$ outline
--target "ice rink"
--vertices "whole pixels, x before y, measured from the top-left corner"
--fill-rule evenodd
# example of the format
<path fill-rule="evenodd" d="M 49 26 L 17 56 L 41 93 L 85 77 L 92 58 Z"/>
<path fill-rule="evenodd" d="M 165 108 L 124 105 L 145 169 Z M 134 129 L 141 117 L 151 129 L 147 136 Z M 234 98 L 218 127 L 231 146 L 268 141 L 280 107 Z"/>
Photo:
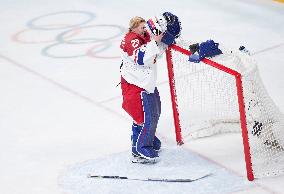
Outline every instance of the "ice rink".
<path fill-rule="evenodd" d="M 121 193 L 125 194 L 136 193 L 153 193 L 157 194 L 188 193 L 220 194 L 227 193 L 250 194 L 284 194 L 284 176 L 258 179 L 253 182 L 247 182 L 241 134 L 225 134 L 193 141 L 187 140 L 181 148 L 176 146 L 165 57 L 158 62 L 158 83 L 162 104 L 162 114 L 158 125 L 157 134 L 161 138 L 163 146 L 160 163 L 151 167 L 131 166 L 130 159 L 130 137 L 132 120 L 121 108 L 121 89 L 115 86 L 120 82 L 120 56 L 119 44 L 128 27 L 129 20 L 136 15 L 148 18 L 166 11 L 174 12 L 180 18 L 182 25 L 182 35 L 185 39 L 197 42 L 212 39 L 234 49 L 243 44 L 250 50 L 257 61 L 261 77 L 269 94 L 283 113 L 284 111 L 283 95 L 284 91 L 284 3 L 268 0 L 180 0 L 176 1 L 126 0 L 117 1 L 113 0 L 24 0 L 0 0 L 0 93 L 0 194 L 34 194 Z M 183 174 L 193 172 L 194 168 L 215 173 L 210 179 L 184 184 L 129 181 L 109 181 L 84 180 L 84 174 L 97 168 L 98 172 L 105 173 L 118 172 L 127 174 L 130 169 L 132 174 L 151 171 L 160 176 L 171 174 Z"/>

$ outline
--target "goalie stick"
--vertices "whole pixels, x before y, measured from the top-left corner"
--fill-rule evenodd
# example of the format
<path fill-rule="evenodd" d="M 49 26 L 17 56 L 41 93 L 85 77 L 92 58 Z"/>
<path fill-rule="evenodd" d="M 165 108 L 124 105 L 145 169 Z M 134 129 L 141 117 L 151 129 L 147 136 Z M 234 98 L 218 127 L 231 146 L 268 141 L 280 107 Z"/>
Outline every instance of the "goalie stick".
<path fill-rule="evenodd" d="M 183 183 L 196 181 L 200 179 L 202 179 L 208 177 L 212 175 L 213 174 L 209 173 L 199 177 L 191 179 L 183 178 L 136 178 L 120 176 L 114 176 L 102 175 L 88 174 L 88 178 L 106 179 L 115 179 L 126 180 L 141 181 L 166 182 L 181 182 L 179 183 L 185 182 Z"/>

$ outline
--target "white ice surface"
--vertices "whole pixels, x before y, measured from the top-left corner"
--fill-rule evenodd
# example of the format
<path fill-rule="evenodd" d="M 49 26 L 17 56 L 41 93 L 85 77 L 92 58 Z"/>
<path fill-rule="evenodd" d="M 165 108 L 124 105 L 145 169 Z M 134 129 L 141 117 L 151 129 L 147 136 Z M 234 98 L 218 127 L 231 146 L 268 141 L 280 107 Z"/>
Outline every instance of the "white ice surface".
<path fill-rule="evenodd" d="M 56 194 L 63 193 L 60 177 L 70 175 L 76 171 L 67 171 L 71 168 L 86 169 L 102 159 L 111 160 L 112 157 L 122 159 L 128 155 L 130 148 L 131 119 L 121 108 L 121 91 L 116 85 L 119 81 L 119 42 L 131 16 L 138 15 L 147 18 L 164 11 L 171 11 L 181 18 L 184 38 L 197 42 L 212 39 L 234 49 L 244 45 L 249 48 L 258 62 L 260 73 L 267 90 L 282 112 L 284 112 L 283 94 L 284 90 L 284 56 L 284 4 L 268 0 L 229 0 L 175 1 L 125 0 L 121 1 L 85 0 L 78 1 L 72 0 L 50 1 L 36 0 L 1 0 L 0 5 L 0 93 L 0 194 Z M 216 193 L 255 193 L 259 194 L 284 193 L 283 176 L 256 180 L 254 183 L 247 183 L 241 138 L 239 134 L 229 134 L 192 141 L 187 141 L 180 151 L 173 148 L 174 134 L 165 58 L 158 62 L 159 68 L 159 86 L 162 102 L 162 114 L 158 127 L 158 134 L 165 146 L 164 154 L 179 156 L 181 161 L 187 161 L 186 166 L 196 162 L 199 154 L 207 170 L 213 167 L 218 175 L 220 169 L 236 182 L 225 184 L 217 184 L 227 176 L 218 176 L 199 185 L 197 193 L 211 193 L 202 185 L 209 184 Z M 181 193 L 172 186 L 168 191 L 163 185 L 157 183 L 140 188 L 147 193 Z M 126 193 L 128 188 L 126 184 L 122 189 L 114 193 Z M 117 164 L 117 170 L 130 164 Z M 66 43 L 60 42 L 60 37 L 72 42 Z M 191 154 L 195 160 L 188 159 L 185 153 Z M 110 187 L 115 188 L 115 183 L 105 182 Z M 161 164 L 171 158 L 165 157 Z M 169 168 L 173 168 L 169 160 Z M 68 193 L 73 193 L 71 187 Z M 234 189 L 237 184 L 239 189 Z"/>
<path fill-rule="evenodd" d="M 175 146 L 170 146 L 164 147 L 160 155 L 158 164 L 147 164 L 143 165 L 139 164 L 134 164 L 129 161 L 131 160 L 129 151 L 110 155 L 106 157 L 87 161 L 70 167 L 63 172 L 59 179 L 59 183 L 65 192 L 82 194 L 89 193 L 122 193 L 127 194 L 136 193 L 138 194 L 149 193 L 150 190 L 157 194 L 170 193 L 181 193 L 179 194 L 194 193 L 196 194 L 203 193 L 217 194 L 222 193 L 229 193 L 239 191 L 251 187 L 251 184 L 228 170 L 208 161 L 192 152 L 191 151 Z M 152 179 L 158 178 L 171 179 L 199 179 L 195 181 L 188 183 L 150 182 L 152 181 L 114 180 L 107 179 L 87 178 L 86 175 L 91 172 L 94 175 L 108 175 L 125 176 L 136 179 L 139 178 L 145 179 L 146 177 Z M 208 175 L 210 176 L 200 179 L 199 178 L 205 176 Z M 202 185 L 202 190 L 199 186 Z M 218 189 L 215 188 L 218 184 Z"/>

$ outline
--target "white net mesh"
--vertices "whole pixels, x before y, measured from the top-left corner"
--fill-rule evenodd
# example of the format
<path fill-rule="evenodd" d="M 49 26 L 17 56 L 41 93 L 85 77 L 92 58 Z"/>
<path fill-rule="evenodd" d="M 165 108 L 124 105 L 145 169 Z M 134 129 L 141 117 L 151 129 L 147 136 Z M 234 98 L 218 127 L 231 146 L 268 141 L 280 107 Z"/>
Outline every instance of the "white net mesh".
<path fill-rule="evenodd" d="M 171 50 L 172 58 L 177 106 L 182 134 L 183 138 L 198 138 L 226 132 L 241 132 L 241 127 L 236 81 L 234 76 L 206 64 L 202 62 L 198 63 L 192 63 L 188 61 L 188 56 L 178 51 Z M 221 48 L 224 54 L 214 57 L 212 60 L 222 65 L 238 72 L 242 75 L 243 90 L 249 143 L 253 172 L 255 177 L 260 177 L 272 175 L 276 175 L 284 173 L 284 118 L 266 91 L 261 81 L 255 61 L 250 56 L 238 51 L 234 53 L 223 48 Z M 184 41 L 180 41 L 177 46 L 188 49 L 189 44 Z"/>

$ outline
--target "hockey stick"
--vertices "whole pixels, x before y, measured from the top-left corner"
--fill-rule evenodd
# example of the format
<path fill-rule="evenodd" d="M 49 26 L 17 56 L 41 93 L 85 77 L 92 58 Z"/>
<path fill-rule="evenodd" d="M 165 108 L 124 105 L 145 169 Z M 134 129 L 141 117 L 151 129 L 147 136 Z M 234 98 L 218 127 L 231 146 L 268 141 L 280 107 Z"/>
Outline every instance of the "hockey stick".
<path fill-rule="evenodd" d="M 180 178 L 182 179 L 168 178 L 135 178 L 119 176 L 108 176 L 98 175 L 88 174 L 88 178 L 106 179 L 116 179 L 125 180 L 142 181 L 148 181 L 165 182 L 190 182 L 197 181 L 197 180 L 205 178 L 212 175 L 211 173 L 210 173 L 203 176 L 196 178 L 192 179 Z"/>

